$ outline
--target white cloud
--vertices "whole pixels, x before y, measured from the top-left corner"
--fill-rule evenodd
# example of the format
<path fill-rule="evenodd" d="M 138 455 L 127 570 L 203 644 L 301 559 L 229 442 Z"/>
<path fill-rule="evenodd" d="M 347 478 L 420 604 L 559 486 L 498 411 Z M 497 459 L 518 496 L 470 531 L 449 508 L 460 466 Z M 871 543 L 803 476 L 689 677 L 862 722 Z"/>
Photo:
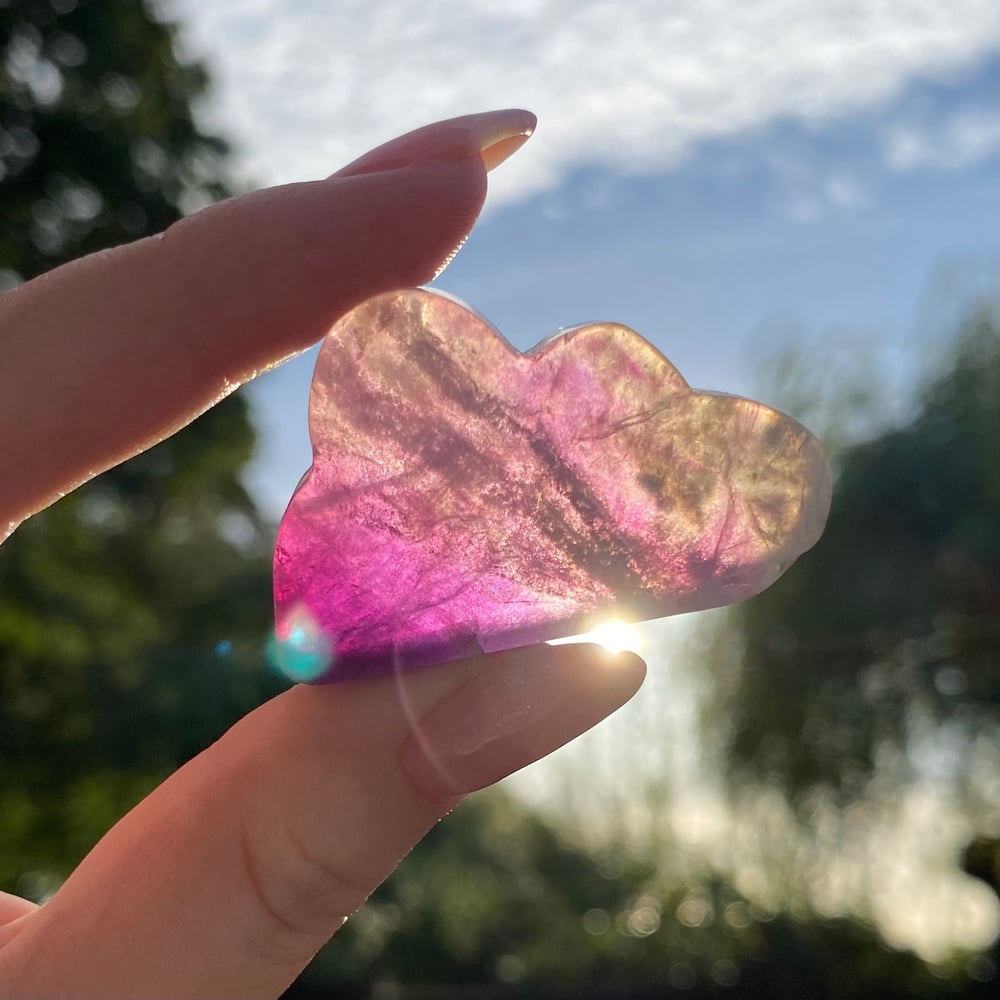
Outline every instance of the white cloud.
<path fill-rule="evenodd" d="M 492 199 L 510 199 L 552 187 L 573 167 L 590 164 L 627 172 L 657 171 L 677 162 L 698 141 L 754 129 L 780 118 L 823 121 L 886 102 L 915 77 L 942 76 L 992 51 L 1000 20 L 994 0 L 882 0 L 756 0 L 752 4 L 713 0 L 499 0 L 422 2 L 411 0 L 170 0 L 166 8 L 189 24 L 189 48 L 208 59 L 220 86 L 213 117 L 237 142 L 245 175 L 256 182 L 271 183 L 320 176 L 395 134 L 439 118 L 498 107 L 525 106 L 539 114 L 540 127 L 529 154 L 515 158 L 497 174 Z"/>
<path fill-rule="evenodd" d="M 859 183 L 854 179 L 842 174 L 836 174 L 828 179 L 825 185 L 824 192 L 831 203 L 841 207 L 852 207 L 862 203 L 864 199 L 864 193 Z"/>
<path fill-rule="evenodd" d="M 887 130 L 884 139 L 884 157 L 888 166 L 895 171 L 904 172 L 920 169 L 956 169 L 970 165 L 1000 152 L 1000 113 L 994 108 L 959 111 L 939 121 L 896 125 Z"/>
<path fill-rule="evenodd" d="M 769 172 L 778 181 L 774 207 L 782 216 L 798 223 L 811 223 L 821 221 L 833 210 L 850 209 L 864 204 L 867 199 L 867 192 L 855 169 L 815 162 L 816 158 L 781 149 L 780 144 L 765 154 L 764 160 Z"/>

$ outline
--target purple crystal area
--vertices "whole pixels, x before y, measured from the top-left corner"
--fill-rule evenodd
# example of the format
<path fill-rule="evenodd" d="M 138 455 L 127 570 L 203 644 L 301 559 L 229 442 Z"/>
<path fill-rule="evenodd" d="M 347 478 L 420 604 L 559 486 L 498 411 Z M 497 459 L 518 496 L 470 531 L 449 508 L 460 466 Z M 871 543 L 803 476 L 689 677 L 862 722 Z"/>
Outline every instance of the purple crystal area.
<path fill-rule="evenodd" d="M 614 610 L 616 618 L 637 621 L 734 603 L 762 591 L 820 537 L 829 510 L 830 471 L 817 440 L 793 419 L 748 399 L 692 390 L 666 358 L 630 328 L 607 323 L 576 327 L 521 355 L 477 314 L 448 296 L 409 289 L 368 300 L 337 323 L 321 347 L 311 391 L 310 428 L 315 456 L 280 525 L 275 556 L 275 594 L 278 643 L 305 621 L 334 651 L 321 681 L 359 678 L 585 632 Z"/>

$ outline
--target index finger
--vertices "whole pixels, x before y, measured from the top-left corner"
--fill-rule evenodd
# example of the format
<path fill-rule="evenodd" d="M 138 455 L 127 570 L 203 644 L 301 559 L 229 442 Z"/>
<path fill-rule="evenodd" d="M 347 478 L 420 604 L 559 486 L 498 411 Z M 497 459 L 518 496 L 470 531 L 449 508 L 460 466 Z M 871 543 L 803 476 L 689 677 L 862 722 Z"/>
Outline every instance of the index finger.
<path fill-rule="evenodd" d="M 0 541 L 25 518 L 77 485 L 174 432 L 251 377 L 321 338 L 337 317 L 373 294 L 426 282 L 460 245 L 475 221 L 485 194 L 485 170 L 513 152 L 531 133 L 535 118 L 525 111 L 505 111 L 456 119 L 419 130 L 377 149 L 325 181 L 280 186 L 229 200 L 179 222 L 161 235 L 83 258 L 23 285 L 0 301 Z"/>

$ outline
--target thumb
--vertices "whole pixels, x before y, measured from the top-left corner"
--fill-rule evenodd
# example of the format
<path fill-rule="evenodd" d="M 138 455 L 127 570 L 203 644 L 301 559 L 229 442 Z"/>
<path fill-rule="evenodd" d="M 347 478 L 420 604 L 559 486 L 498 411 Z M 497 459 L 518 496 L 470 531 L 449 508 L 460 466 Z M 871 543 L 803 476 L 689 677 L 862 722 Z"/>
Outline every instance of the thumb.
<path fill-rule="evenodd" d="M 468 792 L 492 783 L 554 750 L 597 723 L 630 698 L 641 684 L 646 667 L 634 654 L 611 654 L 592 644 L 529 647 L 393 677 L 325 687 L 297 687 L 259 708 L 176 774 L 128 815 L 103 839 L 50 902 L 18 921 L 18 932 L 0 952 L 0 984 L 34 997 L 277 997 L 295 979 L 316 952 L 420 838 Z"/>

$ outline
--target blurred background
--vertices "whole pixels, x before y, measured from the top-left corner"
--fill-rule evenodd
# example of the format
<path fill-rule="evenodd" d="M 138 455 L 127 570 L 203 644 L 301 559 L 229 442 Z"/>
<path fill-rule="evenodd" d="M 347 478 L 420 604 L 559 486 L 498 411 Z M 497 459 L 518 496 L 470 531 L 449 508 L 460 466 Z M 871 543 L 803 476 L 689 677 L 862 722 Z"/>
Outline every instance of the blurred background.
<path fill-rule="evenodd" d="M 491 179 L 490 204 L 472 239 L 437 284 L 480 310 L 521 349 L 567 324 L 623 321 L 656 343 L 695 386 L 754 395 L 797 416 L 826 441 L 838 477 L 827 536 L 769 591 L 739 608 L 646 624 L 636 638 L 651 668 L 648 687 L 615 718 L 545 762 L 466 803 L 428 838 L 314 963 L 289 997 L 632 997 L 995 997 L 1000 926 L 1000 281 L 998 277 L 999 15 L 993 2 L 714 0 L 519 0 L 502 3 L 285 0 L 0 0 L 0 292 L 75 256 L 160 230 L 182 214 L 252 186 L 319 177 L 392 135 L 437 119 L 496 107 L 528 106 L 541 120 L 533 141 Z M 121 813 L 245 712 L 286 685 L 264 666 L 271 611 L 270 556 L 276 523 L 310 456 L 305 420 L 312 351 L 236 394 L 168 442 L 106 474 L 24 525 L 0 550 L 0 888 L 44 900 Z"/>

